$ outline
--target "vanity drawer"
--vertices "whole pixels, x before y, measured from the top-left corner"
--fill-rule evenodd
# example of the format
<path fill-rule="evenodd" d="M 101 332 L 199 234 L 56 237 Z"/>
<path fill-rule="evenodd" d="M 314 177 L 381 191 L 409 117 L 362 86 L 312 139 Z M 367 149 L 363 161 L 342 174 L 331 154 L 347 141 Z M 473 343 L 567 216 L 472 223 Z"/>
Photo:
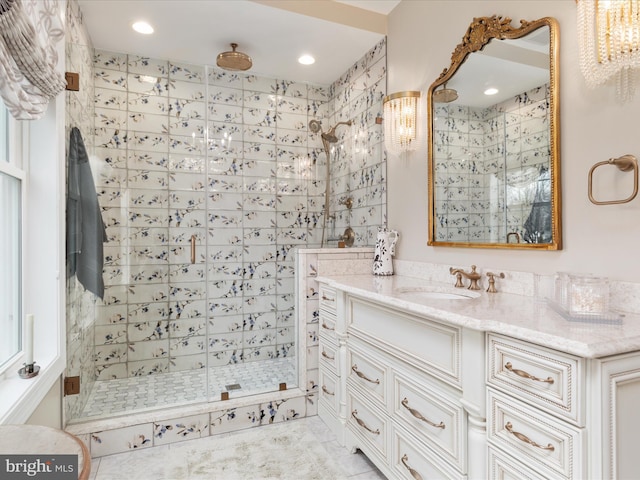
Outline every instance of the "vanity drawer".
<path fill-rule="evenodd" d="M 319 363 L 321 367 L 323 367 L 338 377 L 339 367 L 339 359 L 338 350 L 336 346 L 330 342 L 323 339 L 321 339 L 319 346 Z"/>
<path fill-rule="evenodd" d="M 353 297 L 348 297 L 348 330 L 350 334 L 375 345 L 386 353 L 458 388 L 461 388 L 461 329 L 457 327 L 376 304 L 359 300 Z"/>
<path fill-rule="evenodd" d="M 549 476 L 543 476 L 535 471 L 516 461 L 508 455 L 490 446 L 488 450 L 488 460 L 489 480 L 549 480 Z"/>
<path fill-rule="evenodd" d="M 462 480 L 468 478 L 445 462 L 427 448 L 423 446 L 407 432 L 402 431 L 398 429 L 394 429 L 393 434 L 391 458 L 391 465 L 398 478 L 430 480 L 441 479 L 457 479 Z"/>
<path fill-rule="evenodd" d="M 328 337 L 336 343 L 337 339 L 335 331 L 336 325 L 336 321 L 335 317 L 329 316 L 325 313 L 321 313 L 319 319 L 320 326 L 319 327 L 319 335 Z"/>
<path fill-rule="evenodd" d="M 517 458 L 537 472 L 550 472 L 551 476 L 568 479 L 584 479 L 581 459 L 585 458 L 583 440 L 583 431 L 569 424 L 491 389 L 488 389 L 488 403 L 490 415 L 488 421 L 488 441 L 500 448 L 513 458 Z"/>
<path fill-rule="evenodd" d="M 489 334 L 488 339 L 488 365 L 487 369 L 488 383 L 517 397 L 530 402 L 550 412 L 561 416 L 578 426 L 585 426 L 584 409 L 584 359 L 536 345 L 502 336 Z"/>
<path fill-rule="evenodd" d="M 416 381 L 409 378 L 395 374 L 394 383 L 393 417 L 424 442 L 431 446 L 435 451 L 462 471 L 466 465 L 465 446 L 463 442 L 466 437 L 466 418 L 463 407 L 459 405 L 443 391 L 435 387 L 430 387 L 429 391 L 416 387 Z"/>
<path fill-rule="evenodd" d="M 324 313 L 334 318 L 335 320 L 337 308 L 337 297 L 336 290 L 332 287 L 321 283 L 319 286 L 319 308 L 321 313 Z"/>
<path fill-rule="evenodd" d="M 377 454 L 386 460 L 388 448 L 387 446 L 388 422 L 388 418 L 384 413 L 379 411 L 364 401 L 360 399 L 358 395 L 353 392 L 348 390 L 347 395 L 347 427 L 361 443 L 355 446 L 362 448 L 366 452 L 366 447 L 370 448 Z"/>
<path fill-rule="evenodd" d="M 338 378 L 332 373 L 321 367 L 319 370 L 319 381 L 320 387 L 319 398 L 319 402 L 323 403 L 329 413 L 333 415 L 337 415 L 339 411 L 340 393 L 339 389 Z"/>
<path fill-rule="evenodd" d="M 366 395 L 379 401 L 381 406 L 386 405 L 387 368 L 383 365 L 373 360 L 374 354 L 357 349 L 353 345 L 348 349 L 347 362 L 347 380 L 350 385 L 360 389 Z"/>

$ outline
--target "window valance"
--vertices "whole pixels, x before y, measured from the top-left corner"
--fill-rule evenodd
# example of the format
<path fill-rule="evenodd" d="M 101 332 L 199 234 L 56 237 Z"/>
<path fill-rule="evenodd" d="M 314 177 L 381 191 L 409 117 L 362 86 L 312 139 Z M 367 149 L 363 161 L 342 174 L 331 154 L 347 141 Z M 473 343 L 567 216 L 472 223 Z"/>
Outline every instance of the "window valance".
<path fill-rule="evenodd" d="M 64 25 L 58 2 L 54 0 L 0 0 L 0 94 L 7 108 L 14 118 L 21 120 L 32 120 L 40 118 L 45 112 L 49 101 L 64 89 L 66 84 L 63 74 L 57 70 L 58 58 L 56 44 L 64 38 Z"/>

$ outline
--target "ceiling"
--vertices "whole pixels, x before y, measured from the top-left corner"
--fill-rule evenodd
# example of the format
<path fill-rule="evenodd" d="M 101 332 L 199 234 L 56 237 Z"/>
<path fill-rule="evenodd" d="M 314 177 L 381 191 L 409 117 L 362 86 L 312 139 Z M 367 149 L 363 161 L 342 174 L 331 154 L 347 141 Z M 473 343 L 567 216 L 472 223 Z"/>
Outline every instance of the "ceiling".
<path fill-rule="evenodd" d="M 127 53 L 199 65 L 214 65 L 218 53 L 231 50 L 230 43 L 238 43 L 237 50 L 248 54 L 254 60 L 250 73 L 278 78 L 326 85 L 332 83 L 386 34 L 386 16 L 401 0 L 337 1 L 323 0 L 303 1 L 195 0 L 78 0 L 94 48 L 121 53 Z M 151 35 L 141 35 L 131 30 L 131 23 L 142 19 L 150 23 L 156 31 Z M 304 53 L 312 54 L 316 59 L 315 64 L 306 67 L 297 63 L 297 58 Z"/>

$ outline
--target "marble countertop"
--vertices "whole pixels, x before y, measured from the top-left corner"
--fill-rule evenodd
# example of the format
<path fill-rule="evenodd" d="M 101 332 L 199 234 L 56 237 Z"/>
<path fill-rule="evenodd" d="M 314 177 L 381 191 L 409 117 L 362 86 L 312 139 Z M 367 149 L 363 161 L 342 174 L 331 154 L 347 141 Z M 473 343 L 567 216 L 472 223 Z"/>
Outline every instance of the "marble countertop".
<path fill-rule="evenodd" d="M 458 294 L 469 294 L 469 290 L 441 284 L 434 284 L 422 279 L 398 275 L 388 276 L 360 275 L 320 276 L 317 280 L 354 295 L 451 324 L 471 329 L 502 334 L 552 348 L 586 358 L 594 358 L 640 350 L 640 315 L 625 314 L 621 324 L 602 324 L 591 322 L 567 320 L 544 303 L 538 303 L 531 297 L 498 292 L 493 294 L 478 290 L 479 297 L 461 300 L 422 298 L 418 295 L 403 293 L 403 290 L 425 288 Z"/>

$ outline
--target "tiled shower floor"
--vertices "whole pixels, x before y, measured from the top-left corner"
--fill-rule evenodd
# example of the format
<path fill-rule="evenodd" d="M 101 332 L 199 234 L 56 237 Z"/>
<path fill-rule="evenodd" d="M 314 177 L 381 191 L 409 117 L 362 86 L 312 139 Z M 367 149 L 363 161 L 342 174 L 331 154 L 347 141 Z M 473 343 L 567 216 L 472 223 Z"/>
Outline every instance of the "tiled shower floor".
<path fill-rule="evenodd" d="M 221 392 L 229 392 L 229 398 L 234 398 L 277 390 L 280 383 L 287 383 L 287 388 L 297 385 L 296 361 L 294 357 L 283 358 L 213 367 L 208 369 L 209 375 L 209 398 L 207 398 L 205 369 L 193 370 L 119 379 L 96 381 L 80 417 L 87 418 L 104 417 L 159 407 L 167 407 L 189 403 L 220 400 Z M 237 384 L 241 388 L 234 388 Z"/>

